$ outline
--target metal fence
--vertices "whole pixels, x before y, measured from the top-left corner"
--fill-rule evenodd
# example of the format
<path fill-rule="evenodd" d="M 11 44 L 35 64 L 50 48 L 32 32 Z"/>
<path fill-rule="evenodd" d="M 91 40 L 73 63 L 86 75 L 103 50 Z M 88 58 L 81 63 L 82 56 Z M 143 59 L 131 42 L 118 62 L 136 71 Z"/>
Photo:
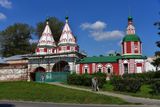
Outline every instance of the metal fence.
<path fill-rule="evenodd" d="M 37 82 L 67 82 L 67 75 L 71 73 L 69 72 L 37 72 L 35 73 L 36 81 Z"/>

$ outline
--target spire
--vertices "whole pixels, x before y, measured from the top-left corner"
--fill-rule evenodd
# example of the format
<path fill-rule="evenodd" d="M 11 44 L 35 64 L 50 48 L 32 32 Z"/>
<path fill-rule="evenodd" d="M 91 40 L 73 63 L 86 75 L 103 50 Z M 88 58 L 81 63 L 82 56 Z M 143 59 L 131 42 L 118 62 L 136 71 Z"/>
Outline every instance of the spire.
<path fill-rule="evenodd" d="M 38 46 L 43 46 L 56 47 L 55 43 L 51 30 L 49 26 L 49 20 L 47 17 L 46 24 L 46 25 L 41 37 L 39 41 Z"/>
<path fill-rule="evenodd" d="M 127 35 L 134 34 L 135 34 L 135 27 L 133 25 L 133 19 L 130 15 L 128 18 L 128 22 L 127 31 L 126 30 Z"/>
<path fill-rule="evenodd" d="M 49 18 L 47 18 L 46 21 L 46 25 L 49 25 Z"/>
<path fill-rule="evenodd" d="M 64 18 L 66 19 L 66 23 L 68 23 L 68 21 L 69 17 L 67 16 Z"/>
<path fill-rule="evenodd" d="M 74 36 L 73 35 L 68 23 L 68 16 L 65 17 L 66 21 L 66 22 L 63 29 L 60 39 L 58 45 L 65 44 L 76 44 L 76 41 Z"/>

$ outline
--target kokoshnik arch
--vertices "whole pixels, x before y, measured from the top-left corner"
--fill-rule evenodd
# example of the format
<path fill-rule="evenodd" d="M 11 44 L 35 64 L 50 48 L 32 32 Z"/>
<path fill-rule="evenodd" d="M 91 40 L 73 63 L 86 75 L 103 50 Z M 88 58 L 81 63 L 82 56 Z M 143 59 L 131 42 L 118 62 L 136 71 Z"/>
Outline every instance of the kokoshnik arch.
<path fill-rule="evenodd" d="M 95 57 L 87 57 L 83 54 L 79 52 L 79 47 L 77 43 L 77 41 L 70 28 L 69 24 L 68 17 L 66 17 L 66 21 L 60 38 L 58 44 L 56 45 L 51 30 L 49 26 L 49 20 L 46 21 L 46 25 L 41 37 L 39 41 L 36 49 L 35 54 L 29 56 L 29 61 L 28 68 L 29 74 L 32 76 L 28 76 L 29 80 L 33 78 L 35 72 L 68 72 L 68 71 L 72 73 L 75 72 L 79 74 L 87 73 L 91 74 L 97 72 L 103 72 L 108 74 L 112 74 L 121 75 L 125 73 L 140 73 L 145 72 L 145 64 L 147 57 L 142 55 L 142 42 L 138 36 L 137 36 L 134 25 L 133 26 L 133 21 L 132 17 L 128 17 L 128 25 L 126 30 L 126 34 L 123 39 L 122 42 L 121 46 L 122 50 L 122 54 L 120 55 L 114 55 Z"/>

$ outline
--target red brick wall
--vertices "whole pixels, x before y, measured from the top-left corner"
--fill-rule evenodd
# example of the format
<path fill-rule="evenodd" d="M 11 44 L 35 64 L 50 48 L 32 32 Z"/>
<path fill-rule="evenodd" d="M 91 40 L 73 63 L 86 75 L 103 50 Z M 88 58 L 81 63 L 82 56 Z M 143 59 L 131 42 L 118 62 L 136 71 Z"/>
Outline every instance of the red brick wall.
<path fill-rule="evenodd" d="M 106 67 L 107 64 L 111 64 L 113 68 L 113 73 L 117 75 L 119 75 L 119 66 L 118 62 L 116 63 L 98 63 L 94 66 L 96 66 L 96 72 L 97 70 L 97 65 L 100 64 L 101 64 L 104 69 L 103 68 L 103 72 L 107 72 L 106 71 Z M 89 74 L 92 74 L 93 72 L 92 63 L 88 64 L 87 64 L 89 68 Z M 80 74 L 83 74 L 83 66 L 86 64 L 80 64 L 79 68 Z M 104 70 L 105 70 L 105 71 L 104 71 Z"/>
<path fill-rule="evenodd" d="M 92 74 L 92 63 L 87 65 L 89 66 L 89 74 Z"/>
<path fill-rule="evenodd" d="M 83 64 L 80 64 L 79 68 L 80 74 L 82 74 L 83 70 L 82 66 L 83 68 Z"/>
<path fill-rule="evenodd" d="M 117 75 L 119 75 L 119 66 L 118 62 L 116 63 L 111 63 L 113 67 L 113 73 Z"/>

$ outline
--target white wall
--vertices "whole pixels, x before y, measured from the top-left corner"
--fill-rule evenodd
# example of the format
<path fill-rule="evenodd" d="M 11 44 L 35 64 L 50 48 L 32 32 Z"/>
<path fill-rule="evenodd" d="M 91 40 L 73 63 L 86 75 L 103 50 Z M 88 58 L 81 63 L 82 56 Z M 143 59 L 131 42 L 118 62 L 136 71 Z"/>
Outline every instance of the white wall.
<path fill-rule="evenodd" d="M 145 64 L 146 70 L 146 72 L 151 71 L 156 71 L 156 67 L 155 67 L 150 63 L 156 58 L 154 57 L 148 57 Z M 160 68 L 157 69 L 160 70 Z"/>
<path fill-rule="evenodd" d="M 4 81 L 19 80 L 27 80 L 27 69 L 13 68 L 7 68 L 9 69 L 6 68 L 4 69 L 0 69 L 0 81 Z"/>

